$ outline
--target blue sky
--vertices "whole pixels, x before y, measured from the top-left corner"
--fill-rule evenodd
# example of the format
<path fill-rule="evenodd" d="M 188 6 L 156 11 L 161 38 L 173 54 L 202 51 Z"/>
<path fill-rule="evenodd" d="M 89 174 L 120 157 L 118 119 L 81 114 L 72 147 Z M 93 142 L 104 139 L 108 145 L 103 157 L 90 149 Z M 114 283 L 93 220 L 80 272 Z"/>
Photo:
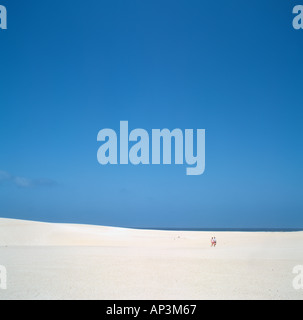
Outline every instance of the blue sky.
<path fill-rule="evenodd" d="M 292 9 L 296 1 L 192 1 L 127 1 L 123 0 L 105 1 L 90 0 L 86 1 L 30 0 L 21 2 L 0 0 L 8 9 L 8 30 L 0 30 L 0 216 L 45 221 L 85 223 L 137 227 L 303 227 L 302 139 L 303 31 L 292 29 Z M 130 129 L 143 128 L 149 131 L 154 128 L 206 129 L 206 170 L 202 176 L 186 176 L 184 165 L 158 165 L 135 166 L 131 165 L 101 166 L 97 161 L 97 133 L 105 127 L 118 131 L 120 120 L 128 120 Z"/>

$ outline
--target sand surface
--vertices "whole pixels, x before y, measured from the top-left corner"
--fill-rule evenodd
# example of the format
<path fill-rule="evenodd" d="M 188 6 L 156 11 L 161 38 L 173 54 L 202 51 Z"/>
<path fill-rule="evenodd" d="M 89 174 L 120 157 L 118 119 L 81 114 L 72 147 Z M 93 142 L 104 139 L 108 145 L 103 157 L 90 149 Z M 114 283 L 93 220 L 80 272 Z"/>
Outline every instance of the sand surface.
<path fill-rule="evenodd" d="M 230 232 L 202 232 L 141 230 L 85 225 L 44 223 L 9 219 L 0 219 L 0 265 L 5 266 L 7 273 L 7 290 L 0 289 L 0 300 L 7 299 L 187 299 L 303 299 L 303 289 L 295 290 L 292 283 L 295 276 L 292 272 L 295 265 L 303 265 L 303 232 L 280 233 Z M 211 236 L 217 236 L 218 244 L 217 248 L 210 248 L 210 240 Z"/>

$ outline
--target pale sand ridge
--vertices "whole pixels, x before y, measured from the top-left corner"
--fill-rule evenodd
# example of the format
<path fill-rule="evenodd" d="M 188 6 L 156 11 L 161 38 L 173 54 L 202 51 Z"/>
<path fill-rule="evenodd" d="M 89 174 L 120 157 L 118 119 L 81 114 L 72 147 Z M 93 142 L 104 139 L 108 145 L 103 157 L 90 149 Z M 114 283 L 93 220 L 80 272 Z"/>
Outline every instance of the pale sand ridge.
<path fill-rule="evenodd" d="M 0 219 L 0 264 L 7 268 L 7 290 L 0 290 L 0 299 L 303 299 L 303 290 L 294 290 L 292 283 L 295 276 L 292 272 L 295 265 L 303 265 L 303 232 L 205 232 L 142 230 L 86 225 L 45 223 L 10 219 Z M 210 248 L 210 239 L 214 235 L 218 241 L 218 248 Z"/>

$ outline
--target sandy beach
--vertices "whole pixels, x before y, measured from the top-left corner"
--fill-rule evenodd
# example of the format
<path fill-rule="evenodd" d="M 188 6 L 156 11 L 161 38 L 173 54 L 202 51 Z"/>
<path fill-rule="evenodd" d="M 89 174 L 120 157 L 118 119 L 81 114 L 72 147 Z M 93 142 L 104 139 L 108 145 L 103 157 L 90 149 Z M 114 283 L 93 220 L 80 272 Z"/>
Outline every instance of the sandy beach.
<path fill-rule="evenodd" d="M 170 231 L 142 230 L 86 225 L 45 223 L 8 219 L 0 219 L 0 265 L 5 266 L 7 273 L 7 290 L 0 289 L 0 299 L 167 299 L 303 299 L 303 289 L 295 290 L 292 283 L 295 276 L 292 272 L 295 265 L 303 265 L 303 232 L 214 232 Z M 210 248 L 210 238 L 216 236 L 218 243 L 216 248 Z"/>

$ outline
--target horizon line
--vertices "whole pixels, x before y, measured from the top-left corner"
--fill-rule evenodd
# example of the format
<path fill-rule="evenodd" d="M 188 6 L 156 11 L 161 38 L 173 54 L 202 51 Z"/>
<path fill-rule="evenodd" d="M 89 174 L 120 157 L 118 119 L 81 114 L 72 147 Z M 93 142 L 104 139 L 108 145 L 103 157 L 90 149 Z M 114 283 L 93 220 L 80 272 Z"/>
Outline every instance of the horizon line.
<path fill-rule="evenodd" d="M 126 226 L 95 224 L 91 223 L 71 222 L 61 222 L 47 221 L 27 219 L 15 218 L 9 218 L 0 216 L 0 219 L 15 220 L 31 222 L 43 223 L 60 224 L 68 224 L 85 225 L 100 226 L 104 227 L 121 228 L 129 229 L 146 230 L 172 231 L 192 231 L 199 232 L 197 231 L 204 232 L 202 231 L 209 232 L 213 231 L 216 232 L 296 232 L 303 231 L 303 227 L 192 227 L 148 227 Z"/>

